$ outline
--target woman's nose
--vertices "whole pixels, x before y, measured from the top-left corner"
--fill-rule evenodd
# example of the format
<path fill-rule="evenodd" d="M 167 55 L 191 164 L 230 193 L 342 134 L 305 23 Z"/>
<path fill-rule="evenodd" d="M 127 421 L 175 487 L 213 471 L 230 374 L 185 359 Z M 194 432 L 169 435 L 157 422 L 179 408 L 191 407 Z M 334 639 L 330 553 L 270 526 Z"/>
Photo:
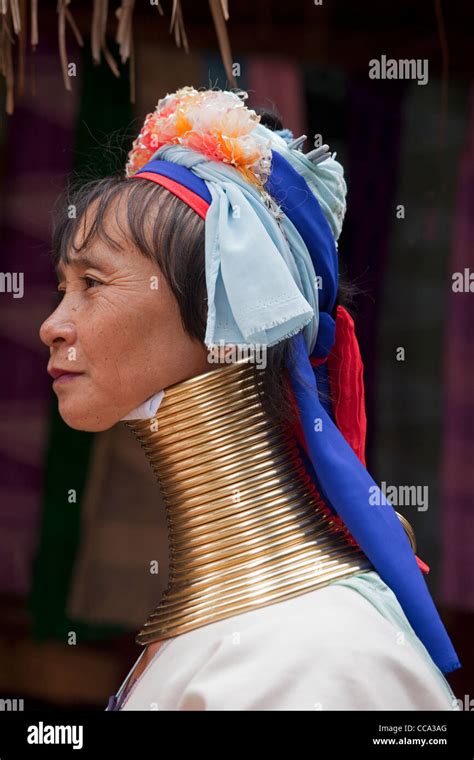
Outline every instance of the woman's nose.
<path fill-rule="evenodd" d="M 68 344 L 73 344 L 76 339 L 76 328 L 74 322 L 70 319 L 70 315 L 68 315 L 61 310 L 61 304 L 43 323 L 40 328 L 39 333 L 40 338 L 43 343 L 51 349 L 55 342 L 56 344 L 64 340 Z"/>

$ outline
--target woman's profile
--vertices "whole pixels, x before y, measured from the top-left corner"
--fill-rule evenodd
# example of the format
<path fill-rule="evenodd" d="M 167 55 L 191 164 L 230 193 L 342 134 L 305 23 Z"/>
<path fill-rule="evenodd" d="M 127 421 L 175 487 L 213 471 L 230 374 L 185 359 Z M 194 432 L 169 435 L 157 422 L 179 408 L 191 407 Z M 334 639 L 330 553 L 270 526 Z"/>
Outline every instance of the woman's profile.
<path fill-rule="evenodd" d="M 344 217 L 346 188 L 342 168 L 325 145 L 306 153 L 288 129 L 269 128 L 245 103 L 246 93 L 185 87 L 161 99 L 133 144 L 124 173 L 87 182 L 60 206 L 53 234 L 53 254 L 61 300 L 39 331 L 51 354 L 48 366 L 62 419 L 73 429 L 100 432 L 123 420 L 139 441 L 161 488 L 167 512 L 170 575 L 168 587 L 135 639 L 144 649 L 107 709 L 114 710 L 454 710 L 458 704 L 444 675 L 460 664 L 423 578 L 427 568 L 418 556 L 412 526 L 392 508 L 366 469 L 363 368 L 353 322 L 341 300 L 337 243 Z"/>

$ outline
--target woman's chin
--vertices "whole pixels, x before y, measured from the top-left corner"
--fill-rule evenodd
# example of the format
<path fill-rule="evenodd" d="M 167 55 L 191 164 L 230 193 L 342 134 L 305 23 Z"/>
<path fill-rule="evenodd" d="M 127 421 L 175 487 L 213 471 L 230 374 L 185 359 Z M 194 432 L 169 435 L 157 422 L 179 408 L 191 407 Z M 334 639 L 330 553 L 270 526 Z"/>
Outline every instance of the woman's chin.
<path fill-rule="evenodd" d="M 90 413 L 90 408 L 82 415 L 77 408 L 73 410 L 69 409 L 67 404 L 63 404 L 59 403 L 58 409 L 61 417 L 65 424 L 72 429 L 85 432 L 102 432 L 111 428 L 120 420 L 118 418 L 111 419 L 98 415 L 92 416 Z"/>

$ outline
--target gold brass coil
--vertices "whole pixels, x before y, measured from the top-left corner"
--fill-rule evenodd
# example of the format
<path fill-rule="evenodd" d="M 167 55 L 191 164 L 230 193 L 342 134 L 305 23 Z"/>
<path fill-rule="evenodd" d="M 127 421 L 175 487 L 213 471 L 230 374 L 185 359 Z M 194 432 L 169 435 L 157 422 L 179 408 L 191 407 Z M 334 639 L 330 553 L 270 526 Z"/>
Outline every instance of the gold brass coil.
<path fill-rule="evenodd" d="M 332 514 L 321 498 L 303 464 L 295 440 L 284 428 L 273 421 L 265 410 L 258 391 L 261 386 L 261 372 L 245 359 L 168 387 L 155 418 L 125 422 L 139 441 L 159 482 L 166 507 L 169 554 L 169 582 L 160 602 L 137 635 L 136 642 L 143 645 L 171 637 L 228 617 L 312 591 L 341 578 L 374 569 L 372 564 L 346 531 L 332 519 Z"/>

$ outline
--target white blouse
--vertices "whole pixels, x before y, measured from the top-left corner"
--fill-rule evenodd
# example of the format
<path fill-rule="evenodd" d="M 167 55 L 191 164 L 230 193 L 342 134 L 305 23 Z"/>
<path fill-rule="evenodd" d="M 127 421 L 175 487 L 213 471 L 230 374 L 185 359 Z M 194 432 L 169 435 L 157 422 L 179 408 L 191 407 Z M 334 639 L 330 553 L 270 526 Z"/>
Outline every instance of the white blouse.
<path fill-rule="evenodd" d="M 460 710 L 449 684 L 410 625 L 395 595 L 374 570 L 358 574 L 296 597 L 227 618 L 166 640 L 133 686 L 121 706 L 123 710 Z"/>

